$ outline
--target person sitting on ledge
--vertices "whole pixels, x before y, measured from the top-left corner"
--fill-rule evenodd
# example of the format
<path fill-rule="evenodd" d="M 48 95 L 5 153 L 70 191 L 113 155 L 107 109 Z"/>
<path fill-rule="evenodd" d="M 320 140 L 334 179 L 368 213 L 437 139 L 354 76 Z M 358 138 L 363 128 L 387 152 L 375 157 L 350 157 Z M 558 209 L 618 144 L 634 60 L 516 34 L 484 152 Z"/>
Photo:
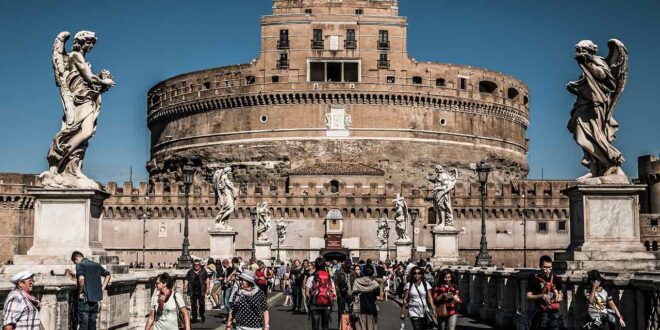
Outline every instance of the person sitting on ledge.
<path fill-rule="evenodd" d="M 563 300 L 563 288 L 561 279 L 552 273 L 552 258 L 546 255 L 540 257 L 539 266 L 542 271 L 536 274 L 529 280 L 527 290 L 527 300 L 536 302 L 530 330 L 560 330 L 564 328 L 562 316 L 559 310 L 560 304 Z"/>

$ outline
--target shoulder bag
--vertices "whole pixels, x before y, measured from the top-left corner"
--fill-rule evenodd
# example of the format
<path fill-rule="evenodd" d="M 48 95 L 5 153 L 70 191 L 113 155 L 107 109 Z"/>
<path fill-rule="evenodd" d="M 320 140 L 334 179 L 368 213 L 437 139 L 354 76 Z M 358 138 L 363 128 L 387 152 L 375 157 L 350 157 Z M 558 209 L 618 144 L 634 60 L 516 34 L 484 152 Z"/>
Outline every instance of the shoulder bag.
<path fill-rule="evenodd" d="M 176 308 L 177 317 L 177 321 L 178 329 L 185 329 L 185 319 L 182 312 L 181 313 L 181 309 L 176 298 L 177 297 L 177 293 L 175 292 L 174 291 L 173 296 Z"/>
<path fill-rule="evenodd" d="M 418 294 L 418 295 L 422 301 L 424 314 L 427 321 L 427 324 L 435 326 L 437 329 L 438 325 L 437 320 L 435 316 L 435 312 L 430 310 L 430 305 L 427 309 L 428 296 L 429 292 L 426 286 L 426 282 L 424 281 L 422 282 L 425 288 L 425 295 L 422 297 L 417 285 L 414 284 L 416 283 L 411 283 L 412 286 L 414 286 Z"/>

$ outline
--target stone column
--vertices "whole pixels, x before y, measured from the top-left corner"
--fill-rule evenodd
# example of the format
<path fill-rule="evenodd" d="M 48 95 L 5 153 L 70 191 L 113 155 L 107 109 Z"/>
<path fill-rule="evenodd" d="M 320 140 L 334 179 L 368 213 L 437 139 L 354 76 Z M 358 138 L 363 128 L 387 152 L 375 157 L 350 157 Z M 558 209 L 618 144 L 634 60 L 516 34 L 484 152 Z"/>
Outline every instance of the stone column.
<path fill-rule="evenodd" d="M 230 259 L 236 256 L 235 249 L 235 239 L 238 232 L 231 230 L 224 230 L 210 229 L 208 232 L 210 236 L 210 252 L 209 257 L 216 259 Z"/>
<path fill-rule="evenodd" d="M 450 227 L 445 227 L 443 228 L 437 228 L 432 230 L 432 233 L 434 241 L 434 251 L 432 260 L 435 266 L 442 265 L 452 265 L 459 264 L 461 260 L 458 250 L 458 235 L 461 230 L 456 230 Z"/>
<path fill-rule="evenodd" d="M 412 242 L 410 241 L 397 241 L 396 243 L 395 241 L 396 251 L 396 260 L 399 261 L 405 261 L 409 260 L 412 256 Z"/>
<path fill-rule="evenodd" d="M 602 184 L 604 185 L 578 185 L 567 189 L 562 192 L 570 198 L 570 228 L 571 242 L 566 252 L 555 254 L 557 270 L 572 271 L 595 269 L 616 270 L 636 270 L 655 269 L 658 263 L 653 254 L 646 251 L 640 240 L 639 213 L 639 194 L 645 190 L 645 185 Z"/>
<path fill-rule="evenodd" d="M 272 265 L 272 254 L 271 249 L 272 243 L 268 242 L 256 242 L 255 245 L 255 258 L 262 261 L 268 265 Z"/>
<path fill-rule="evenodd" d="M 475 268 L 470 272 L 470 281 L 469 298 L 468 302 L 467 311 L 468 315 L 479 316 L 483 301 L 483 295 L 485 276 L 484 278 L 484 273 Z"/>

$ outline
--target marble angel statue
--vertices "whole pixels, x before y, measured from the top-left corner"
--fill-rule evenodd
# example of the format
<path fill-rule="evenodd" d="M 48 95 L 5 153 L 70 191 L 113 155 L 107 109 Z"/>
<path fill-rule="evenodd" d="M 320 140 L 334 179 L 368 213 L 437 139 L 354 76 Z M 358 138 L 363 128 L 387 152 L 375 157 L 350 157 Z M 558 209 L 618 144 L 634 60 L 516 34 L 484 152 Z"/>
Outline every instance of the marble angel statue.
<path fill-rule="evenodd" d="M 257 241 L 262 242 L 268 242 L 269 234 L 272 228 L 271 221 L 269 206 L 267 203 L 258 203 L 257 206 Z"/>
<path fill-rule="evenodd" d="M 85 61 L 86 54 L 91 52 L 97 40 L 94 32 L 88 31 L 80 31 L 74 35 L 71 53 L 66 53 L 65 44 L 71 34 L 65 31 L 60 33 L 55 39 L 52 51 L 52 62 L 56 84 L 59 89 L 63 112 L 61 128 L 54 138 L 47 155 L 49 170 L 41 173 L 40 178 L 45 188 L 56 188 L 100 189 L 99 184 L 93 180 L 89 179 L 82 171 L 84 157 L 90 140 L 95 135 L 97 119 L 101 108 L 101 95 L 116 84 L 108 70 L 102 70 L 97 75 L 92 72 L 91 64 Z"/>
<path fill-rule="evenodd" d="M 282 218 L 276 221 L 276 228 L 278 240 L 278 244 L 282 245 L 286 237 L 288 229 L 289 221 L 287 221 L 283 218 Z"/>
<path fill-rule="evenodd" d="M 406 203 L 403 197 L 397 194 L 397 198 L 393 201 L 395 204 L 395 214 L 394 218 L 395 222 L 395 228 L 397 235 L 397 241 L 408 241 L 409 239 L 407 229 L 408 208 Z"/>
<path fill-rule="evenodd" d="M 571 112 L 571 117 L 568 123 L 567 128 L 583 151 L 582 164 L 589 169 L 588 173 L 576 180 L 580 183 L 589 184 L 618 183 L 625 184 L 630 182 L 621 167 L 624 161 L 622 153 L 613 146 L 619 125 L 613 117 L 613 113 L 626 84 L 628 73 L 628 52 L 625 46 L 617 39 L 612 39 L 608 41 L 609 53 L 606 59 L 597 55 L 598 46 L 589 40 L 582 40 L 575 45 L 575 58 L 581 70 L 581 77 L 576 81 L 572 81 L 567 84 L 567 90 L 577 97 Z"/>
<path fill-rule="evenodd" d="M 431 182 L 433 191 L 432 195 L 433 199 L 433 205 L 436 215 L 438 218 L 436 228 L 440 228 L 444 226 L 454 227 L 451 199 L 451 192 L 454 188 L 457 180 L 458 172 L 456 169 L 447 172 L 441 165 L 435 165 L 434 168 L 435 172 L 435 176 L 430 176 L 425 179 Z"/>
<path fill-rule="evenodd" d="M 237 191 L 229 177 L 229 175 L 232 171 L 231 167 L 228 166 L 222 169 L 216 170 L 213 176 L 212 182 L 215 194 L 216 204 L 220 204 L 220 210 L 215 219 L 215 225 L 217 229 L 225 230 L 229 230 L 233 229 L 228 225 L 229 218 L 234 211 L 236 205 L 235 201 L 237 195 Z"/>
<path fill-rule="evenodd" d="M 387 247 L 389 238 L 389 234 L 390 230 L 387 218 L 383 217 L 381 217 L 378 221 L 377 233 L 377 237 L 379 241 L 381 247 Z"/>

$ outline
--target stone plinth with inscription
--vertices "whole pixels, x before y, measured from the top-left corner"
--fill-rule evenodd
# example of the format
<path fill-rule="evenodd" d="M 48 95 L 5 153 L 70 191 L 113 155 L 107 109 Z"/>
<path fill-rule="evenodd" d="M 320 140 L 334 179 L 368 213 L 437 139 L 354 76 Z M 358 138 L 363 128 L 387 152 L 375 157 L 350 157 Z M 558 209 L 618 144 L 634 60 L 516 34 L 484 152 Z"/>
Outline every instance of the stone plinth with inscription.
<path fill-rule="evenodd" d="M 255 245 L 255 258 L 262 261 L 268 265 L 272 265 L 272 248 L 271 250 L 272 243 L 268 242 L 256 242 Z"/>
<path fill-rule="evenodd" d="M 658 262 L 652 253 L 648 253 L 640 241 L 639 212 L 639 195 L 646 188 L 642 185 L 628 185 L 614 184 L 612 185 L 580 185 L 569 188 L 562 192 L 570 198 L 570 208 L 571 226 L 570 230 L 571 242 L 566 252 L 556 253 L 556 268 L 569 271 L 578 270 L 600 269 L 621 270 L 635 270 L 654 269 Z"/>
<path fill-rule="evenodd" d="M 434 243 L 434 253 L 432 259 L 434 265 L 454 265 L 462 263 L 458 251 L 458 236 L 461 230 L 457 230 L 452 227 L 442 227 L 440 228 L 434 228 L 432 232 Z"/>
<path fill-rule="evenodd" d="M 403 241 L 398 241 L 394 243 L 396 247 L 396 260 L 399 261 L 404 261 L 404 262 L 408 260 L 412 257 L 412 242 L 407 240 Z"/>
<path fill-rule="evenodd" d="M 238 232 L 231 230 L 226 230 L 210 229 L 208 232 L 210 236 L 210 257 L 216 259 L 230 259 L 236 256 L 235 251 L 235 239 Z"/>

